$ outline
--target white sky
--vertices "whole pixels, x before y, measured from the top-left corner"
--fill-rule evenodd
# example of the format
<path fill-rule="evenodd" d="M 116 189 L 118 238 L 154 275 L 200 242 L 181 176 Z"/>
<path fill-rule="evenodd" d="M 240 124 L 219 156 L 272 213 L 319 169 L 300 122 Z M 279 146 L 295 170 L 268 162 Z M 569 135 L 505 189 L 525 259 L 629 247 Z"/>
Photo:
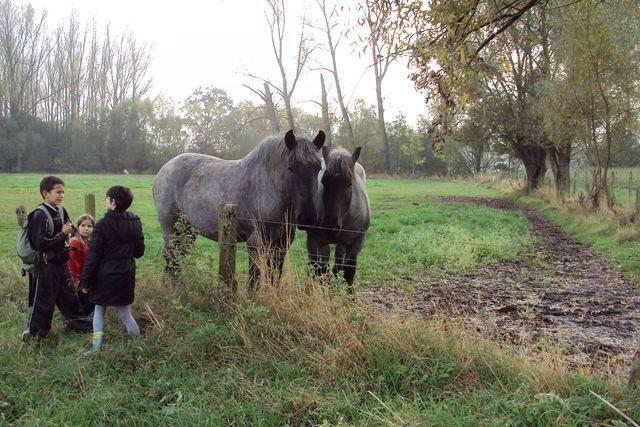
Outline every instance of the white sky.
<path fill-rule="evenodd" d="M 178 101 L 184 100 L 196 87 L 212 85 L 225 90 L 233 100 L 249 99 L 257 103 L 261 101 L 241 84 L 253 81 L 243 74 L 245 69 L 256 75 L 273 78 L 277 82 L 278 70 L 271 48 L 269 32 L 264 13 L 266 7 L 264 0 L 184 0 L 177 1 L 152 0 L 16 0 L 16 3 L 30 3 L 36 10 L 48 10 L 48 25 L 52 27 L 68 17 L 72 10 L 76 10 L 84 22 L 96 17 L 99 24 L 111 23 L 113 29 L 119 32 L 129 29 L 135 34 L 137 41 L 153 45 L 152 61 L 150 73 L 154 80 L 154 93 L 161 93 Z M 385 119 L 392 120 L 401 110 L 412 124 L 425 109 L 423 96 L 416 92 L 408 78 L 409 71 L 402 60 L 391 65 L 383 84 L 383 95 L 385 99 Z M 341 43 L 338 64 L 343 92 L 351 106 L 356 97 L 362 97 L 375 105 L 375 89 L 373 71 L 369 66 L 368 55 L 359 56 L 359 51 L 347 43 Z M 314 0 L 286 0 L 287 26 L 292 66 L 301 13 L 304 9 L 310 19 L 319 22 L 319 10 Z M 319 72 L 307 71 L 298 84 L 294 97 L 299 106 L 310 112 L 319 114 L 319 106 L 307 100 L 320 100 Z M 314 54 L 315 64 L 329 64 L 325 52 L 317 50 Z M 334 87 L 329 74 L 325 73 L 330 99 L 334 97 Z M 325 44 L 321 33 L 315 33 L 316 40 Z M 254 87 L 263 87 L 260 82 L 254 81 Z"/>

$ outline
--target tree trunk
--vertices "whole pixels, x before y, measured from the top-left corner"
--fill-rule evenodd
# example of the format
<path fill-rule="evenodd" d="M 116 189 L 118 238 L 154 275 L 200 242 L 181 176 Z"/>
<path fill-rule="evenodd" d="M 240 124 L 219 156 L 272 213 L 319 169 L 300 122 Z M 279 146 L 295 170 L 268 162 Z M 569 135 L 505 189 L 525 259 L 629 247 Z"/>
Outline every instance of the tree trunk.
<path fill-rule="evenodd" d="M 339 85 L 339 81 L 338 77 L 337 72 L 334 72 L 334 78 L 336 85 L 336 90 L 338 95 L 338 99 L 345 128 L 346 128 L 348 140 L 352 148 L 355 148 L 355 139 L 347 108 L 344 103 L 342 92 Z"/>
<path fill-rule="evenodd" d="M 538 188 L 542 183 L 547 170 L 546 165 L 546 158 L 547 154 L 543 147 L 536 146 L 514 144 L 514 148 L 523 163 L 525 169 L 527 181 L 527 192 L 530 192 Z"/>
<path fill-rule="evenodd" d="M 478 150 L 475 150 L 474 152 L 473 173 L 476 174 L 483 172 L 482 163 L 483 152 Z"/>
<path fill-rule="evenodd" d="M 334 45 L 331 29 L 332 27 L 329 22 L 329 18 L 327 15 L 326 7 L 323 2 L 321 9 L 323 13 L 325 22 L 325 28 L 324 30 L 327 36 L 327 42 L 332 63 L 332 69 L 330 70 L 334 78 L 334 84 L 335 82 L 337 96 L 343 120 L 344 125 L 346 129 L 348 141 L 352 148 L 355 148 L 355 139 L 353 129 L 345 103 L 339 79 L 336 56 L 336 49 L 337 43 Z"/>
<path fill-rule="evenodd" d="M 271 127 L 271 131 L 277 134 L 281 132 L 280 126 L 274 106 L 272 94 L 270 90 L 269 86 L 265 81 L 264 86 L 264 97 L 266 112 Z"/>
<path fill-rule="evenodd" d="M 383 145 L 384 153 L 384 165 L 385 173 L 389 173 L 391 170 L 390 150 L 386 130 L 384 116 L 384 110 L 382 94 L 382 77 L 380 74 L 378 59 L 376 56 L 376 50 L 372 49 L 374 64 L 376 91 L 377 102 L 378 122 L 378 131 L 379 137 Z"/>
<path fill-rule="evenodd" d="M 329 115 L 329 109 L 327 95 L 323 76 L 324 75 L 320 74 L 321 90 L 321 105 L 323 124 L 326 136 L 325 144 L 328 148 L 332 148 L 332 128 Z"/>
<path fill-rule="evenodd" d="M 570 169 L 571 149 L 571 145 L 569 144 L 559 147 L 551 147 L 547 149 L 550 165 L 554 176 L 556 195 L 557 197 L 562 198 L 568 194 L 570 189 Z"/>
<path fill-rule="evenodd" d="M 285 109 L 286 111 L 288 124 L 290 129 L 295 131 L 294 119 L 293 116 L 291 104 L 291 98 L 288 96 L 283 96 L 283 98 L 285 105 Z"/>

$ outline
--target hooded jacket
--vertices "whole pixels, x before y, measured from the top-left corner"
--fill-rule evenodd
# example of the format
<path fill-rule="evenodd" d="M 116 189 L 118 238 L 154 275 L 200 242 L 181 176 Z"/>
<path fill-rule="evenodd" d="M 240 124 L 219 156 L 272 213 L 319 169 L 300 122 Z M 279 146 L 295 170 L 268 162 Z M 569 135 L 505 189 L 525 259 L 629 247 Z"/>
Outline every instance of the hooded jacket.
<path fill-rule="evenodd" d="M 144 240 L 140 218 L 131 212 L 114 210 L 107 212 L 104 217 L 96 223 L 92 236 L 90 245 L 82 272 L 80 287 L 89 290 L 89 299 L 93 304 L 112 306 L 131 304 L 134 300 L 135 278 L 135 258 L 140 258 L 144 253 Z"/>

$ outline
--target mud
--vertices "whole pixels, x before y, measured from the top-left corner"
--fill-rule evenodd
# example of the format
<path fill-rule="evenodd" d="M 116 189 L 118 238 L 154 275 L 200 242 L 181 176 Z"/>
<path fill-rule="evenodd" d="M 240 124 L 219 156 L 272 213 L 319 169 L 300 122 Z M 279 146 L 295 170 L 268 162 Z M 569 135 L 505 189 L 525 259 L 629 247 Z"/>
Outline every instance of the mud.
<path fill-rule="evenodd" d="M 638 345 L 638 333 L 640 329 L 640 292 L 634 282 L 608 264 L 601 254 L 566 234 L 561 228 L 533 208 L 517 207 L 512 201 L 505 199 L 445 197 L 436 200 L 472 203 L 510 211 L 521 211 L 531 222 L 535 242 L 532 248 L 515 260 L 500 262 L 482 267 L 470 273 L 445 273 L 411 278 L 417 283 L 412 291 L 381 285 L 369 287 L 360 291 L 360 298 L 370 309 L 430 317 L 437 315 L 465 319 L 491 338 L 519 345 L 524 349 L 536 349 L 543 345 L 559 348 L 567 359 L 596 364 L 614 360 L 630 360 Z"/>

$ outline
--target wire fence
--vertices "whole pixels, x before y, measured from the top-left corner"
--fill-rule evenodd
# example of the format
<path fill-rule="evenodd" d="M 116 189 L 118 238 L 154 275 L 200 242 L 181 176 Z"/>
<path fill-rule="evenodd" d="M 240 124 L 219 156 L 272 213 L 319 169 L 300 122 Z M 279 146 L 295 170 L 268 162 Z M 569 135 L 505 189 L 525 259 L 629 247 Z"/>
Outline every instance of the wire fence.
<path fill-rule="evenodd" d="M 640 188 L 640 168 L 616 168 L 608 170 L 607 179 L 609 189 L 619 202 L 625 201 L 632 202 L 636 194 L 636 190 Z M 572 170 L 569 175 L 569 191 L 571 195 L 576 195 L 581 194 L 588 195 L 593 181 L 593 174 L 591 170 L 585 168 Z M 545 186 L 550 188 L 555 187 L 555 182 L 552 175 L 549 171 L 545 176 L 543 183 Z M 521 171 L 517 171 L 508 175 L 518 181 L 526 182 L 526 174 Z"/>
<path fill-rule="evenodd" d="M 317 225 L 302 224 L 290 221 L 276 221 L 257 217 L 237 216 L 236 220 L 253 224 L 253 228 L 260 234 L 260 230 L 266 231 L 266 226 L 273 225 L 285 228 L 302 228 L 313 231 L 328 231 L 334 233 L 334 240 L 332 244 L 341 244 L 340 238 L 351 237 L 346 235 L 366 235 L 370 230 L 355 229 L 344 227 L 336 228 Z M 247 252 L 254 251 L 260 254 L 274 249 L 283 251 L 284 255 L 294 256 L 298 259 L 304 259 L 308 261 L 309 253 L 306 247 L 289 243 L 283 248 L 275 248 L 273 244 L 249 244 L 245 242 L 240 241 L 236 242 L 217 242 L 221 251 L 226 247 L 231 248 L 246 248 Z M 463 246 L 469 246 L 477 248 L 491 248 L 495 250 L 501 250 L 505 248 L 505 243 L 495 243 L 488 241 L 475 241 L 471 239 L 457 239 L 445 234 L 435 235 L 432 240 L 434 246 L 442 245 L 445 241 L 449 244 L 453 243 Z M 330 262 L 332 256 L 326 257 L 321 254 L 313 254 L 316 260 L 336 267 L 349 268 L 363 265 L 362 259 L 367 257 L 361 257 L 357 263 L 352 258 L 340 257 L 336 260 L 334 251 L 333 262 Z M 379 265 L 387 265 L 398 262 L 397 253 L 375 253 L 375 263 Z M 425 249 L 420 251 L 402 252 L 403 258 L 419 259 L 424 255 Z M 510 237 L 509 244 L 517 243 L 521 249 L 531 242 L 531 238 L 521 239 Z M 85 198 L 85 205 L 95 204 L 95 199 L 88 194 Z M 176 214 L 169 217 L 182 217 L 186 220 L 183 214 Z M 371 225 L 371 229 L 375 230 L 376 226 L 375 222 Z M 192 230 L 199 234 L 197 230 Z M 190 227 L 186 221 L 187 227 Z"/>
<path fill-rule="evenodd" d="M 478 248 L 483 248 L 504 249 L 506 244 L 494 243 L 487 241 L 479 242 L 475 242 L 468 239 L 458 239 L 445 235 L 438 235 L 433 240 L 434 246 L 440 245 L 445 241 L 449 244 L 453 243 L 463 246 L 470 246 Z M 261 253 L 276 248 L 272 245 L 267 244 L 263 245 L 251 245 L 245 242 L 227 243 L 229 242 L 218 242 L 219 247 L 241 247 Z M 279 225 L 283 227 L 292 227 L 300 225 L 298 224 L 286 222 L 261 220 L 253 218 L 240 217 L 240 219 L 256 223 L 256 227 L 260 226 L 260 222 Z M 290 243 L 286 248 L 286 253 L 306 258 L 309 254 L 307 248 L 300 246 L 294 246 Z M 328 230 L 338 233 L 344 232 L 362 234 L 368 233 L 369 231 L 354 230 L 348 229 L 313 226 L 308 228 Z M 387 262 L 397 262 L 397 254 L 393 253 L 389 253 L 384 255 L 376 254 L 376 261 L 380 264 L 384 264 Z M 515 238 L 511 237 L 509 242 L 518 244 L 520 248 L 528 247 L 526 246 L 532 242 L 531 238 Z M 419 258 L 424 252 L 412 251 L 414 252 L 403 252 L 404 258 Z M 357 265 L 351 262 L 339 262 L 335 260 L 331 263 L 336 266 L 345 267 L 354 267 Z M 342 244 L 337 239 L 330 244 Z M 330 258 L 320 259 L 327 262 Z M 362 265 L 361 259 L 357 264 Z"/>

